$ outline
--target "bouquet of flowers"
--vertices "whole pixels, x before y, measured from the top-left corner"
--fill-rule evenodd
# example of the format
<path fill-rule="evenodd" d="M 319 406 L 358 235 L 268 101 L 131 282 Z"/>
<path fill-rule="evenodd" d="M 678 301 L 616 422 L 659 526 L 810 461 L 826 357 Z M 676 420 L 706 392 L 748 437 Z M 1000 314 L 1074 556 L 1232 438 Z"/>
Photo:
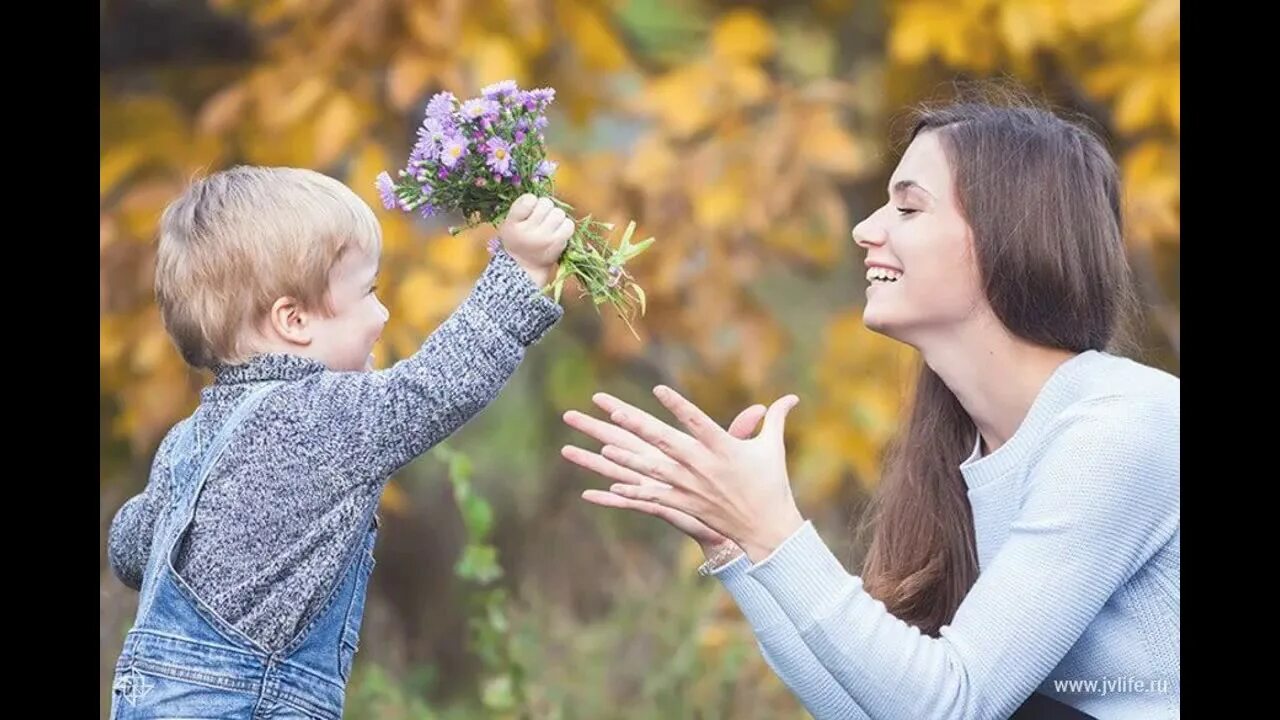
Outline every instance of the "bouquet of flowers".
<path fill-rule="evenodd" d="M 432 96 L 406 167 L 393 179 L 388 172 L 380 173 L 375 183 L 385 208 L 420 213 L 426 217 L 448 212 L 461 213 L 466 223 L 449 229 L 453 234 L 486 222 L 499 227 L 516 199 L 526 192 L 547 197 L 569 212 L 574 208 L 554 197 L 555 163 L 547 159 L 543 130 L 547 126 L 546 109 L 554 101 L 555 89 L 521 90 L 514 81 L 504 81 L 483 88 L 481 97 L 460 101 L 447 91 Z M 617 246 L 610 246 L 605 239 L 616 226 L 587 217 L 575 218 L 576 228 L 563 254 L 554 280 L 542 291 L 552 292 L 559 303 L 564 283 L 572 276 L 597 305 L 610 301 L 634 335 L 631 319 L 634 312 L 645 313 L 645 294 L 625 268 L 625 264 L 651 246 L 653 238 L 632 244 L 635 222 L 630 222 Z"/>

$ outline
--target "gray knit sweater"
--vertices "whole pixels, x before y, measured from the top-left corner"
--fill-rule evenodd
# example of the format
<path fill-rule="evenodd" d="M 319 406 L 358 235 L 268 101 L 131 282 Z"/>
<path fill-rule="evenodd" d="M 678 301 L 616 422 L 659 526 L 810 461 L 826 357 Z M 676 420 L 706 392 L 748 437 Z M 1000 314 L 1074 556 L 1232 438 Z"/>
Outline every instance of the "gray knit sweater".
<path fill-rule="evenodd" d="M 416 354 L 385 370 L 369 372 L 332 372 L 316 361 L 294 356 L 260 354 L 244 364 L 219 368 L 193 416 L 198 437 L 209 437 L 253 382 L 285 380 L 241 425 L 210 474 L 196 507 L 192 528 L 178 556 L 177 570 L 212 609 L 268 652 L 284 647 L 323 601 L 338 578 L 347 549 L 366 528 L 363 523 L 392 473 L 460 428 L 495 398 L 518 366 L 526 350 L 560 319 L 562 308 L 537 290 L 530 278 L 509 256 L 499 249 L 466 300 L 425 342 Z M 170 453 L 175 433 L 171 431 L 157 450 L 147 488 L 120 508 L 109 531 L 109 562 L 115 574 L 129 587 L 139 589 L 151 549 L 152 529 L 159 510 L 167 505 Z"/>

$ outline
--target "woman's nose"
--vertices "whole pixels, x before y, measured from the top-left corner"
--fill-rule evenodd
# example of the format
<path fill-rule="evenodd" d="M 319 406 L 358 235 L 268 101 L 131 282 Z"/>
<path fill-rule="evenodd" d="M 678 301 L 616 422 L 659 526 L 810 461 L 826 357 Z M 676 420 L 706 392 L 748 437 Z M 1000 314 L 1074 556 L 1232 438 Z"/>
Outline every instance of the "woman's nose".
<path fill-rule="evenodd" d="M 884 232 L 875 221 L 875 214 L 856 224 L 851 233 L 854 242 L 859 246 L 865 249 L 871 246 L 876 246 L 884 244 Z"/>

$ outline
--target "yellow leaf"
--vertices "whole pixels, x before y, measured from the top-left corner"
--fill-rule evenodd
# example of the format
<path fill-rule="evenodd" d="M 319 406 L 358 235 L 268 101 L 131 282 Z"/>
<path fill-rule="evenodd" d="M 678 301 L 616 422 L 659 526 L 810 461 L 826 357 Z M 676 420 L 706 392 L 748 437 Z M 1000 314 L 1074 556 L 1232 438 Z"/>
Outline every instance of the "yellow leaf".
<path fill-rule="evenodd" d="M 1000 30 L 1007 44 L 1014 54 L 1026 56 L 1039 47 L 1053 47 L 1059 35 L 1060 27 L 1059 6 L 1039 0 L 1011 0 L 1002 4 L 999 20 Z"/>
<path fill-rule="evenodd" d="M 1180 158 L 1176 146 L 1152 140 L 1143 143 L 1129 152 L 1124 158 L 1121 165 L 1124 179 L 1126 219 L 1126 231 L 1130 241 L 1139 246 L 1149 244 L 1160 238 L 1176 238 L 1180 232 Z"/>
<path fill-rule="evenodd" d="M 123 354 L 127 346 L 128 339 L 125 333 L 128 321 L 124 316 L 114 315 L 105 315 L 100 318 L 100 366 L 107 366 L 116 363 Z"/>
<path fill-rule="evenodd" d="M 456 282 L 466 282 L 479 271 L 482 258 L 487 258 L 485 251 L 466 234 L 451 235 L 446 232 L 430 240 L 426 248 L 426 263 L 439 275 Z"/>
<path fill-rule="evenodd" d="M 745 208 L 746 193 L 740 182 L 732 177 L 725 177 L 696 195 L 694 199 L 695 217 L 699 224 L 709 229 L 722 229 L 734 224 Z"/>
<path fill-rule="evenodd" d="M 755 10 L 748 8 L 738 8 L 728 12 L 719 19 L 712 32 L 711 42 L 713 53 L 720 57 L 737 61 L 755 62 L 770 57 L 776 49 L 776 34 L 768 21 Z"/>
<path fill-rule="evenodd" d="M 649 86 L 647 107 L 648 111 L 656 113 L 663 124 L 674 136 L 683 138 L 702 130 L 712 121 L 718 110 L 715 103 L 715 78 L 706 65 L 697 64 L 678 68 L 652 81 Z"/>
<path fill-rule="evenodd" d="M 603 11 L 591 5 L 569 0 L 558 0 L 557 10 L 565 25 L 565 37 L 572 38 L 585 66 L 593 70 L 609 72 L 624 68 L 628 60 L 627 52 L 616 36 L 616 31 L 607 24 L 598 14 Z"/>
<path fill-rule="evenodd" d="M 841 126 L 833 109 L 825 108 L 816 111 L 807 118 L 800 134 L 799 155 L 811 166 L 833 173 L 848 175 L 856 174 L 863 166 L 860 150 L 853 136 Z"/>
<path fill-rule="evenodd" d="M 389 514 L 400 516 L 404 515 L 407 511 L 410 505 L 410 499 L 407 493 L 402 489 L 398 483 L 388 483 L 384 488 L 380 500 L 380 508 Z"/>
<path fill-rule="evenodd" d="M 1122 20 L 1131 15 L 1142 6 L 1144 0 L 1109 0 L 1102 2 L 1095 0 L 1065 0 L 1064 9 L 1065 17 L 1074 30 L 1083 34 L 1095 31 L 1100 27 Z"/>
<path fill-rule="evenodd" d="M 762 101 L 770 97 L 771 85 L 768 74 L 764 70 L 754 65 L 735 64 L 728 69 L 728 78 L 733 98 L 743 105 L 751 105 Z"/>
<path fill-rule="evenodd" d="M 134 370 L 142 374 L 146 374 L 156 368 L 162 361 L 165 355 L 171 348 L 169 340 L 161 325 L 150 325 L 145 329 L 141 337 L 136 339 L 132 348 L 131 363 Z"/>
<path fill-rule="evenodd" d="M 415 330 L 425 331 L 450 313 L 459 299 L 459 286 L 447 285 L 432 273 L 425 270 L 418 269 L 411 272 L 400 285 L 396 294 L 396 314 Z"/>
<path fill-rule="evenodd" d="M 797 223 L 792 222 L 783 224 L 763 236 L 765 243 L 805 262 L 818 267 L 827 267 L 836 260 L 839 249 L 836 243 L 838 237 L 826 232 L 809 232 Z"/>
<path fill-rule="evenodd" d="M 1140 71 L 1132 63 L 1116 62 L 1104 66 L 1089 73 L 1084 77 L 1083 84 L 1089 93 L 1100 98 L 1109 98 L 1119 93 L 1130 80 Z"/>
<path fill-rule="evenodd" d="M 131 144 L 109 146 L 103 154 L 100 164 L 100 199 L 103 198 L 145 160 L 145 154 L 143 150 Z"/>
<path fill-rule="evenodd" d="M 1166 76 L 1165 106 L 1171 124 L 1175 132 L 1180 132 L 1180 64 L 1175 64 L 1173 68 Z"/>
<path fill-rule="evenodd" d="M 703 627 L 699 632 L 698 643 L 699 647 L 704 650 L 713 651 L 719 650 L 725 646 L 733 637 L 726 627 L 724 623 L 717 622 Z"/>
<path fill-rule="evenodd" d="M 1151 0 L 1133 28 L 1134 34 L 1139 46 L 1152 55 L 1164 55 L 1168 53 L 1176 53 L 1180 43 L 1180 0 Z"/>
<path fill-rule="evenodd" d="M 179 189 L 171 182 L 166 180 L 154 180 L 134 184 L 120 202 L 117 216 L 122 227 L 133 238 L 144 243 L 149 243 L 153 240 L 158 221 L 166 205 L 176 198 Z"/>
<path fill-rule="evenodd" d="M 315 165 L 326 166 L 335 161 L 355 139 L 360 132 L 362 123 L 360 109 L 355 99 L 345 93 L 334 94 L 324 106 L 316 120 L 315 135 Z"/>
<path fill-rule="evenodd" d="M 382 204 L 375 185 L 375 180 L 379 173 L 386 171 L 394 178 L 397 171 L 391 163 L 389 155 L 384 147 L 372 141 L 364 141 L 354 154 L 354 158 L 347 175 L 348 185 L 367 203 L 382 213 Z M 384 226 L 384 237 L 386 231 Z"/>
<path fill-rule="evenodd" d="M 456 39 L 458 15 L 452 13 L 442 12 L 427 3 L 417 2 L 409 2 L 403 4 L 410 33 L 427 49 L 447 49 Z"/>
<path fill-rule="evenodd" d="M 249 16 L 255 24 L 261 27 L 271 26 L 287 19 L 293 7 L 293 0 L 265 0 L 261 2 L 251 4 Z"/>
<path fill-rule="evenodd" d="M 117 240 L 119 233 L 115 219 L 108 215 L 100 214 L 100 254 L 104 251 Z"/>
<path fill-rule="evenodd" d="M 954 66 L 981 65 L 984 58 L 981 52 L 983 38 L 977 38 L 972 8 L 934 0 L 921 0 L 898 7 L 897 16 L 891 26 L 889 41 L 889 54 L 895 61 L 910 65 L 922 63 L 934 54 L 940 55 L 945 62 Z"/>
<path fill-rule="evenodd" d="M 524 87 L 528 82 L 526 64 L 511 41 L 500 35 L 487 35 L 479 40 L 472 51 L 471 71 L 476 85 L 482 86 L 509 79 Z"/>
<path fill-rule="evenodd" d="M 330 92 L 330 85 L 326 79 L 314 75 L 304 79 L 281 97 L 259 97 L 259 105 L 264 126 L 274 129 L 294 124 L 313 111 Z M 275 81 L 262 87 L 272 87 L 285 79 L 279 76 Z"/>
<path fill-rule="evenodd" d="M 316 124 L 311 121 L 304 121 L 280 130 L 259 129 L 244 136 L 244 151 L 250 163 L 263 165 L 307 167 L 314 164 L 316 145 Z"/>
<path fill-rule="evenodd" d="M 1142 74 L 1135 78 L 1122 92 L 1116 102 L 1115 113 L 1116 128 L 1123 133 L 1132 133 L 1154 124 L 1161 113 L 1162 99 L 1160 78 L 1148 74 Z"/>
<path fill-rule="evenodd" d="M 424 89 L 435 73 L 435 65 L 430 59 L 414 50 L 405 48 L 392 60 L 388 73 L 387 83 L 389 100 L 396 109 L 402 111 L 406 110 L 422 96 Z"/>
<path fill-rule="evenodd" d="M 243 116 L 249 97 L 246 85 L 236 84 L 218 93 L 205 102 L 199 114 L 196 124 L 197 131 L 202 134 L 220 134 L 231 128 Z"/>
<path fill-rule="evenodd" d="M 628 155 L 622 178 L 631 186 L 642 189 L 661 186 L 677 165 L 676 156 L 660 133 L 650 133 L 637 142 Z"/>
<path fill-rule="evenodd" d="M 380 220 L 383 239 L 383 256 L 400 254 L 406 252 L 410 247 L 415 234 L 415 230 L 409 217 L 398 211 L 382 211 L 383 215 Z M 380 204 L 374 206 L 380 208 Z"/>

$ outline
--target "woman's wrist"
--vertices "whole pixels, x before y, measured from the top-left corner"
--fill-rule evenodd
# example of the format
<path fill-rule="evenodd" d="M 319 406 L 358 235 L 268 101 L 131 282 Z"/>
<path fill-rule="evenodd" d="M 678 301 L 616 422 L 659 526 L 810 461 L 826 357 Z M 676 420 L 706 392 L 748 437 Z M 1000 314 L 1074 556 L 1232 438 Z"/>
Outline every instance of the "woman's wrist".
<path fill-rule="evenodd" d="M 798 509 L 792 508 L 788 514 L 774 522 L 754 528 L 750 537 L 744 537 L 737 542 L 755 565 L 766 559 L 781 545 L 804 525 L 805 521 Z"/>
<path fill-rule="evenodd" d="M 725 539 L 717 542 L 700 544 L 706 560 L 698 569 L 699 574 L 706 575 L 726 565 L 744 554 L 744 550 L 731 540 Z"/>

